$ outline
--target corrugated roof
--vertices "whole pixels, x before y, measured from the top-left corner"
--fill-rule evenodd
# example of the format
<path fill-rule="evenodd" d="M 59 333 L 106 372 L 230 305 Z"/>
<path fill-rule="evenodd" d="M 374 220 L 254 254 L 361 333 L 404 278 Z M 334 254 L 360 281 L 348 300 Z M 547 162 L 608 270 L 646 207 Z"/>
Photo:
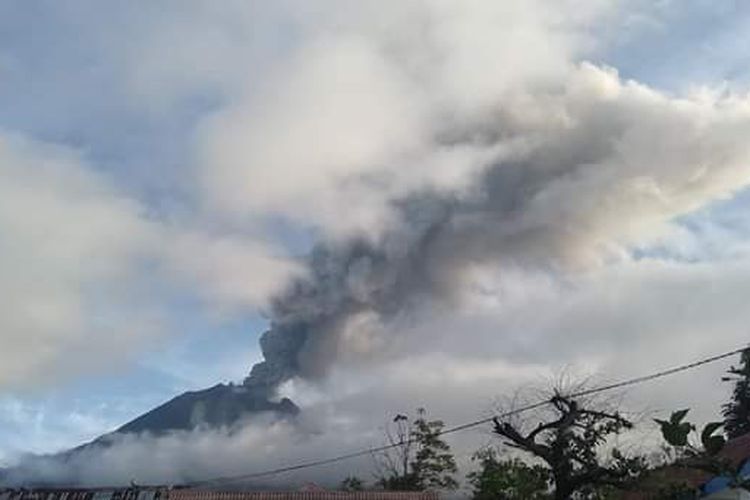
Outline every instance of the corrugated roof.
<path fill-rule="evenodd" d="M 372 491 L 348 492 L 317 490 L 293 491 L 282 492 L 278 491 L 265 492 L 261 491 L 215 491 L 200 489 L 170 489 L 169 488 L 149 488 L 97 489 L 30 489 L 0 490 L 0 500 L 438 500 L 438 495 L 434 492 L 400 492 Z"/>
<path fill-rule="evenodd" d="M 0 500 L 166 500 L 169 492 L 167 488 L 155 487 L 153 488 L 111 488 L 95 489 L 51 488 L 29 489 L 10 489 L 0 490 Z"/>
<path fill-rule="evenodd" d="M 720 456 L 729 460 L 735 467 L 739 466 L 742 462 L 750 456 L 750 433 L 749 433 L 728 441 L 720 453 Z"/>
<path fill-rule="evenodd" d="M 280 492 L 225 492 L 190 489 L 177 489 L 169 492 L 169 500 L 438 500 L 437 492 L 397 492 L 375 491 L 347 492 L 333 491 L 302 491 Z"/>

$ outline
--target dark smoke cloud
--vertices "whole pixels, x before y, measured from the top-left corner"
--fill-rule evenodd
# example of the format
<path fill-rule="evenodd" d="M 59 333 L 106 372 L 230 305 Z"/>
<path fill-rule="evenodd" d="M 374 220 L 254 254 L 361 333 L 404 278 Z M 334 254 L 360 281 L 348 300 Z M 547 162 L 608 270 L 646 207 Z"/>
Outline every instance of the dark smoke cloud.
<path fill-rule="evenodd" d="M 359 314 L 373 314 L 378 318 L 391 318 L 410 308 L 414 303 L 435 293 L 439 287 L 434 281 L 439 277 L 430 271 L 429 254 L 431 242 L 442 229 L 443 220 L 439 217 L 421 227 L 413 224 L 411 233 L 387 235 L 380 245 L 364 240 L 359 240 L 335 246 L 318 245 L 309 261 L 309 276 L 293 283 L 288 292 L 274 301 L 272 327 L 262 335 L 260 343 L 265 360 L 254 366 L 244 384 L 254 387 L 265 387 L 272 390 L 281 383 L 296 376 L 315 377 L 322 375 L 339 350 L 347 348 L 341 342 L 344 331 L 351 326 L 348 321 Z M 435 212 L 447 218 L 450 214 L 448 203 L 435 199 Z"/>
<path fill-rule="evenodd" d="M 489 266 L 540 269 L 562 274 L 602 265 L 627 255 L 629 245 L 647 242 L 662 234 L 671 220 L 745 185 L 748 180 L 748 147 L 738 138 L 750 130 L 750 113 L 726 108 L 733 98 L 675 100 L 633 83 L 623 83 L 612 71 L 585 64 L 573 71 L 569 80 L 559 87 L 499 103 L 498 107 L 472 122 L 442 124 L 434 144 L 436 149 L 459 147 L 503 151 L 480 168 L 473 171 L 468 187 L 452 190 L 422 189 L 388 202 L 396 221 L 375 237 L 358 237 L 319 244 L 310 259 L 308 276 L 294 282 L 273 304 L 271 327 L 260 339 L 265 360 L 254 367 L 245 383 L 272 393 L 279 384 L 295 377 L 318 379 L 341 357 L 358 348 L 357 341 L 373 336 L 370 355 L 389 343 L 388 324 L 427 303 L 450 305 L 459 300 L 470 283 L 470 270 Z"/>

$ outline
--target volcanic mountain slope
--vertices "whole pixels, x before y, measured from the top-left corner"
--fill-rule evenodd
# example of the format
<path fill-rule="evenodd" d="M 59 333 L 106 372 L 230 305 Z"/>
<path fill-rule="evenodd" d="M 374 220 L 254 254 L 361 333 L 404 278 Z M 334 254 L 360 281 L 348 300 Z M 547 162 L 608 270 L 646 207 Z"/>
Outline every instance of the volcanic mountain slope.
<path fill-rule="evenodd" d="M 171 432 L 190 431 L 196 429 L 215 429 L 222 428 L 231 430 L 244 420 L 254 415 L 269 414 L 278 419 L 287 419 L 295 417 L 301 411 L 290 399 L 284 398 L 277 401 L 268 398 L 268 390 L 263 390 L 245 385 L 219 384 L 207 389 L 186 392 L 149 411 L 118 428 L 114 431 L 103 435 L 90 442 L 57 454 L 32 457 L 15 467 L 8 469 L 0 469 L 0 485 L 8 486 L 16 485 L 55 486 L 58 479 L 46 477 L 37 473 L 40 468 L 71 467 L 75 470 L 75 461 L 87 452 L 110 448 L 126 435 L 145 434 L 155 436 L 165 435 Z M 73 476 L 65 479 L 72 484 L 77 484 L 77 479 Z"/>
<path fill-rule="evenodd" d="M 219 384 L 204 390 L 186 392 L 123 425 L 114 432 L 118 434 L 149 433 L 157 435 L 172 431 L 191 430 L 200 427 L 214 428 L 231 427 L 245 417 L 262 412 L 272 412 L 283 418 L 296 415 L 300 410 L 289 398 L 283 398 L 277 402 L 269 400 L 251 389 L 241 385 Z"/>

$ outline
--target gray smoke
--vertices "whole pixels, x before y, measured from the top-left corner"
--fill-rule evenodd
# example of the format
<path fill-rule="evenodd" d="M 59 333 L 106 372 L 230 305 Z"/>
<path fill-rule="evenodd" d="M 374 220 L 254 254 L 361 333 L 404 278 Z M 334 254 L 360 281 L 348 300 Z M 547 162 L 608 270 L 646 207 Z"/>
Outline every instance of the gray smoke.
<path fill-rule="evenodd" d="M 456 190 L 420 189 L 389 202 L 396 221 L 376 237 L 320 243 L 309 258 L 309 275 L 294 282 L 273 304 L 270 329 L 260 338 L 264 361 L 254 366 L 245 384 L 271 393 L 283 382 L 295 377 L 316 378 L 325 375 L 328 368 L 374 325 L 381 346 L 388 343 L 388 323 L 426 304 L 454 304 L 471 284 L 470 271 L 485 268 L 532 268 L 564 273 L 598 266 L 626 256 L 633 245 L 652 243 L 674 219 L 748 184 L 748 149 L 740 135 L 750 132 L 750 117 L 747 112 L 736 114 L 716 100 L 674 100 L 644 87 L 621 82 L 611 71 L 584 64 L 574 71 L 569 82 L 552 89 L 541 90 L 518 101 L 501 102 L 488 113 L 471 121 L 444 122 L 434 136 L 435 150 L 458 148 L 498 152 L 495 157 L 472 172 L 470 182 Z M 365 327 L 355 319 L 368 317 Z"/>
<path fill-rule="evenodd" d="M 254 366 L 244 384 L 258 389 L 265 388 L 269 397 L 278 385 L 296 376 L 314 378 L 323 375 L 342 347 L 341 342 L 351 318 L 361 314 L 372 314 L 382 324 L 429 301 L 444 300 L 450 302 L 461 292 L 460 274 L 468 266 L 501 259 L 513 253 L 514 241 L 523 235 L 502 235 L 503 221 L 509 224 L 515 210 L 522 209 L 523 200 L 504 195 L 504 191 L 512 191 L 511 182 L 521 184 L 521 188 L 530 192 L 535 189 L 533 178 L 523 179 L 522 166 L 496 165 L 484 177 L 475 196 L 469 199 L 450 199 L 435 193 L 422 193 L 400 203 L 404 225 L 384 235 L 379 243 L 360 239 L 332 245 L 320 244 L 309 259 L 309 275 L 293 283 L 287 292 L 274 301 L 271 328 L 262 335 L 260 343 L 265 360 Z"/>
<path fill-rule="evenodd" d="M 438 285 L 433 281 L 438 278 L 430 268 L 429 255 L 433 240 L 446 228 L 452 210 L 449 201 L 425 196 L 423 200 L 408 204 L 403 213 L 426 216 L 424 222 L 412 218 L 411 231 L 388 234 L 380 245 L 362 239 L 334 246 L 319 245 L 309 259 L 309 276 L 293 283 L 288 292 L 274 301 L 272 327 L 262 335 L 260 343 L 265 360 L 255 365 L 245 383 L 248 387 L 267 388 L 270 392 L 281 383 L 296 376 L 314 377 L 323 374 L 340 346 L 338 342 L 343 331 L 348 327 L 347 320 L 360 313 L 373 313 L 380 318 L 390 318 L 407 309 L 419 299 L 437 293 Z"/>

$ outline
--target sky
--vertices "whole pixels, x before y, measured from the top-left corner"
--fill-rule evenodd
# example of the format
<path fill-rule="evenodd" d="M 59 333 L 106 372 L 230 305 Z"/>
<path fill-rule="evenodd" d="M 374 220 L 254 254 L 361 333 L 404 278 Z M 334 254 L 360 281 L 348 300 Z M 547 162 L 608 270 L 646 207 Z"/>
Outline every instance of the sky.
<path fill-rule="evenodd" d="M 173 481 L 191 475 L 246 471 L 380 443 L 389 416 L 422 406 L 452 424 L 483 416 L 522 387 L 543 384 L 563 373 L 603 381 L 633 376 L 740 347 L 747 342 L 750 261 L 750 64 L 750 5 L 739 0 L 431 1 L 92 1 L 0 0 L 0 395 L 0 464 L 14 464 L 28 453 L 53 453 L 95 438 L 183 391 L 243 379 L 264 356 L 257 340 L 270 325 L 302 318 L 310 328 L 296 356 L 297 371 L 284 373 L 281 390 L 303 409 L 299 426 L 253 421 L 237 436 L 217 431 L 163 439 L 133 438 L 107 457 L 92 457 L 81 467 L 89 481 Z M 622 395 L 631 410 L 650 415 L 689 405 L 698 419 L 712 419 L 728 390 L 718 382 L 729 361 Z M 490 438 L 478 431 L 455 446 L 465 463 L 471 447 Z M 283 339 L 289 330 L 272 328 L 272 338 Z M 312 473 L 287 480 L 319 479 Z"/>

